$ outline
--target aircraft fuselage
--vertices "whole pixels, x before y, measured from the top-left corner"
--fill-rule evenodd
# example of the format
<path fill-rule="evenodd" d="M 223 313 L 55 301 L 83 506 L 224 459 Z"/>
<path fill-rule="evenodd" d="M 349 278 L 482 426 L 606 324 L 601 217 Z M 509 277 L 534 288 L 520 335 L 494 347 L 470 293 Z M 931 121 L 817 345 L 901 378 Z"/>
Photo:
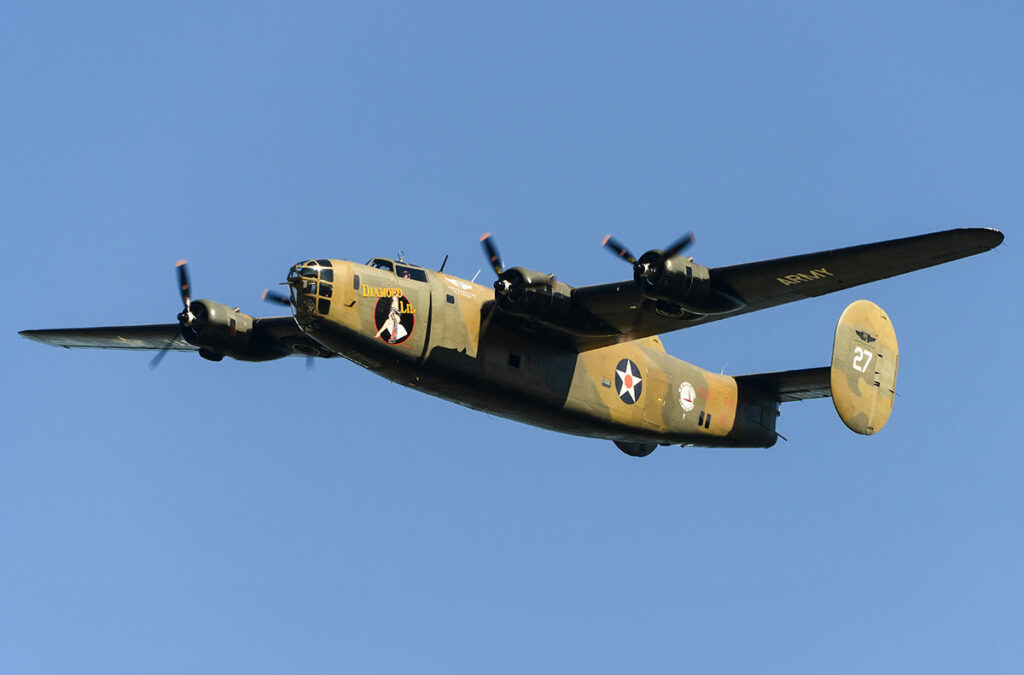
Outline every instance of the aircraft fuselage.
<path fill-rule="evenodd" d="M 638 444 L 679 444 L 727 447 L 770 447 L 776 440 L 777 403 L 753 391 L 744 391 L 733 377 L 712 373 L 668 355 L 657 336 L 580 352 L 505 328 L 494 320 L 494 290 L 447 274 L 378 258 L 368 266 L 341 260 L 312 261 L 295 266 L 290 276 L 296 320 L 304 332 L 327 349 L 397 383 L 476 409 L 560 432 Z"/>

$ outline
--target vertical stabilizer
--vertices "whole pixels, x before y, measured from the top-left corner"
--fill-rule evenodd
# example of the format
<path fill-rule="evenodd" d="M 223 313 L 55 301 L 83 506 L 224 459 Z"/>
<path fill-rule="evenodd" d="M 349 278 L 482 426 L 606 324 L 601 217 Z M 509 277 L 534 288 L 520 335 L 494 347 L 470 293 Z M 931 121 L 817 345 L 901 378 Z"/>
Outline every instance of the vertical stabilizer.
<path fill-rule="evenodd" d="M 856 433 L 870 435 L 879 431 L 888 421 L 892 410 L 898 361 L 898 347 L 894 329 L 886 313 L 878 306 L 868 300 L 858 300 L 847 307 L 841 316 L 836 329 L 830 375 L 831 393 L 834 405 L 843 422 Z"/>

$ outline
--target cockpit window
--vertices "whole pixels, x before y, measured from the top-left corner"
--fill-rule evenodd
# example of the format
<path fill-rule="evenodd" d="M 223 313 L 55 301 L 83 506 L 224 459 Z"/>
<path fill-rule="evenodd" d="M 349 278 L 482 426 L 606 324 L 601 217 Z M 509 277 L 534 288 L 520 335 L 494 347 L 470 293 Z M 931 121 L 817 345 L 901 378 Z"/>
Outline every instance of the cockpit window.
<path fill-rule="evenodd" d="M 424 270 L 416 268 L 399 265 L 396 268 L 397 277 L 405 278 L 423 282 L 428 281 Z"/>
<path fill-rule="evenodd" d="M 369 264 L 370 267 L 383 270 L 393 271 L 393 266 L 391 261 L 380 259 L 373 259 Z"/>
<path fill-rule="evenodd" d="M 324 259 L 320 259 L 315 262 L 318 264 L 322 267 L 331 268 L 332 264 L 330 260 Z"/>

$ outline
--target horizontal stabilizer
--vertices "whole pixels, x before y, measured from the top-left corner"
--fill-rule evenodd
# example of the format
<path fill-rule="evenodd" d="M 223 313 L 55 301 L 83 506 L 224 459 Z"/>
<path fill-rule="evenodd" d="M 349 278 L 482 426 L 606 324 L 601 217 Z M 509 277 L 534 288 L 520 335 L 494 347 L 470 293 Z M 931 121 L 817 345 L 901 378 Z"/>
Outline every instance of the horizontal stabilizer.
<path fill-rule="evenodd" d="M 780 402 L 788 402 L 827 397 L 831 395 L 830 375 L 831 369 L 827 367 L 815 368 L 738 376 L 734 378 L 738 385 L 751 387 L 771 396 Z"/>

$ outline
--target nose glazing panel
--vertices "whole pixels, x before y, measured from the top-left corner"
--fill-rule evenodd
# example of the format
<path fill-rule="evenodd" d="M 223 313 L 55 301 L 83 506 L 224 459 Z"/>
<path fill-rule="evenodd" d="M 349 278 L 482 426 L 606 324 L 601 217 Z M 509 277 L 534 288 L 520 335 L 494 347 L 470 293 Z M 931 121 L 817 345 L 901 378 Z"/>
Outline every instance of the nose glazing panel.
<path fill-rule="evenodd" d="M 332 265 L 328 259 L 305 261 L 294 265 L 288 275 L 288 282 L 291 288 L 297 311 L 313 314 L 327 315 L 330 310 L 334 278 Z"/>

